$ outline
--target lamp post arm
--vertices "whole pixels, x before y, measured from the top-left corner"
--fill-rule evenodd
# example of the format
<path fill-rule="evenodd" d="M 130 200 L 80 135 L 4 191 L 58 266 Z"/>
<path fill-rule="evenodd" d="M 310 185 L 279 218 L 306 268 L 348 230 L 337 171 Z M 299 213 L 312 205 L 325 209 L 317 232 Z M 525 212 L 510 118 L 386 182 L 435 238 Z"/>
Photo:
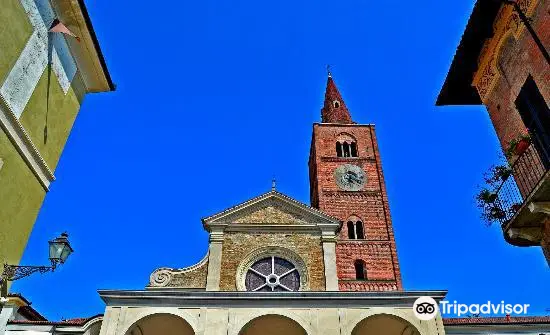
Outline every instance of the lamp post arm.
<path fill-rule="evenodd" d="M 53 272 L 55 269 L 57 264 L 52 261 L 52 266 L 24 266 L 5 264 L 2 273 L 0 277 L 0 298 L 4 298 L 7 297 L 7 285 L 8 281 L 14 281 L 31 275 L 34 273 L 38 272 L 42 274 L 51 271 Z M 1 305 L 0 308 L 1 311 Z"/>
<path fill-rule="evenodd" d="M 0 280 L 5 281 L 13 281 L 29 276 L 34 273 L 39 272 L 43 274 L 44 273 L 55 270 L 53 266 L 23 266 L 4 264 L 4 268 Z"/>
<path fill-rule="evenodd" d="M 528 31 L 544 57 L 550 66 L 550 56 L 548 52 L 539 38 L 537 34 L 531 25 L 528 18 L 522 10 L 520 6 L 516 1 L 510 0 L 503 0 L 504 4 L 512 5 L 518 14 L 520 19 L 525 26 Z"/>

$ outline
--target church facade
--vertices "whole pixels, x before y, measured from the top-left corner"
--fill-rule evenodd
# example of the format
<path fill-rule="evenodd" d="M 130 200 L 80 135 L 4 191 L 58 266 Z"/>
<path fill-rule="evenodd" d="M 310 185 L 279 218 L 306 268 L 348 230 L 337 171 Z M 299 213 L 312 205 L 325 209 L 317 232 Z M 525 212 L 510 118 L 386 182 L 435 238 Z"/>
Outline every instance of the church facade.
<path fill-rule="evenodd" d="M 321 123 L 314 123 L 309 161 L 311 207 L 273 189 L 269 192 L 203 219 L 202 223 L 210 238 L 208 250 L 203 260 L 192 266 L 180 269 L 160 268 L 152 273 L 148 287 L 139 291 L 119 291 L 103 290 L 98 293 L 107 305 L 100 335 L 199 334 L 219 335 L 289 334 L 444 334 L 444 325 L 440 316 L 428 321 L 421 321 L 413 314 L 413 304 L 420 296 L 430 296 L 437 300 L 444 299 L 445 291 L 413 292 L 403 291 L 388 202 L 374 126 L 354 123 L 333 79 L 329 74 L 326 90 Z"/>

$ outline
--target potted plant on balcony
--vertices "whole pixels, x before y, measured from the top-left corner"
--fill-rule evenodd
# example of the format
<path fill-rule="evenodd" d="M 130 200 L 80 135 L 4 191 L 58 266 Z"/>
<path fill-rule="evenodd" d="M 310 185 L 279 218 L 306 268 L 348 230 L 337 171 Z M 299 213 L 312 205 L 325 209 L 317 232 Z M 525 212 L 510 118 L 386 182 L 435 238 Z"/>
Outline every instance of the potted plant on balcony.
<path fill-rule="evenodd" d="M 510 141 L 506 153 L 507 158 L 511 158 L 515 156 L 519 156 L 523 154 L 527 149 L 531 143 L 531 139 L 527 131 L 527 134 L 522 135 L 517 138 Z"/>
<path fill-rule="evenodd" d="M 488 214 L 490 219 L 495 220 L 501 220 L 505 218 L 505 213 L 500 207 L 496 206 L 492 206 L 490 209 Z"/>
<path fill-rule="evenodd" d="M 477 206 L 481 212 L 481 218 L 486 222 L 488 226 L 492 225 L 495 221 L 501 221 L 505 219 L 508 209 L 502 209 L 502 203 L 499 199 L 498 192 L 511 175 L 513 170 L 506 164 L 492 166 L 484 175 L 485 186 L 481 188 L 476 197 Z"/>
<path fill-rule="evenodd" d="M 493 192 L 486 188 L 482 188 L 476 197 L 477 201 L 483 205 L 488 204 L 493 204 L 497 197 L 497 194 Z"/>
<path fill-rule="evenodd" d="M 512 173 L 512 169 L 507 165 L 498 165 L 492 167 L 489 172 L 486 176 L 486 182 L 491 185 L 498 184 L 498 183 L 506 181 Z"/>
<path fill-rule="evenodd" d="M 481 210 L 481 217 L 486 223 L 489 227 L 496 219 L 494 214 L 493 216 L 492 210 L 495 206 L 495 202 L 497 199 L 497 193 L 492 189 L 485 187 L 483 187 L 476 196 L 477 207 Z"/>

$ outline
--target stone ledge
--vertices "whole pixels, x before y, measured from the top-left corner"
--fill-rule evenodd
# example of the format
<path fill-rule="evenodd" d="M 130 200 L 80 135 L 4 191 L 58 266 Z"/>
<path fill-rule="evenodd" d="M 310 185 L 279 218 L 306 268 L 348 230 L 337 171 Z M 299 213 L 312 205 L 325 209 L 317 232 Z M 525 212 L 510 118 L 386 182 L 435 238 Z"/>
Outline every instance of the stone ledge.
<path fill-rule="evenodd" d="M 333 308 L 356 307 L 411 307 L 416 299 L 423 296 L 429 296 L 440 302 L 447 294 L 447 290 L 419 291 L 393 291 L 371 292 L 326 292 L 322 291 L 306 292 L 238 292 L 216 291 L 194 291 L 173 289 L 165 290 L 99 290 L 98 292 L 103 301 L 109 306 L 155 306 L 202 307 L 225 307 L 229 308 L 244 307 L 259 307 L 263 308 L 274 307 L 288 307 L 290 303 L 294 308 L 309 307 L 319 308 L 324 307 Z"/>

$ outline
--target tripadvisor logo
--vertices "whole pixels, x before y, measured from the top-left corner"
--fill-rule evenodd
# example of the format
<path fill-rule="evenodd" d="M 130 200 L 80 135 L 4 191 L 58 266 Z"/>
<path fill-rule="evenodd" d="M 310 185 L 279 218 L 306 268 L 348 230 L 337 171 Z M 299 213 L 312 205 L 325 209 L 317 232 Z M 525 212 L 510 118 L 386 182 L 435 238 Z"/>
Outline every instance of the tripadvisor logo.
<path fill-rule="evenodd" d="M 437 315 L 438 309 L 438 304 L 434 299 L 430 297 L 425 296 L 423 297 L 419 297 L 414 303 L 413 307 L 413 311 L 415 315 L 418 319 L 426 321 L 433 319 Z"/>
<path fill-rule="evenodd" d="M 456 301 L 452 303 L 448 301 L 442 301 L 438 304 L 433 298 L 424 296 L 425 297 L 420 297 L 414 302 L 413 311 L 416 317 L 421 320 L 430 320 L 434 318 L 440 310 L 442 314 L 450 314 L 459 317 L 467 315 L 478 315 L 482 314 L 489 315 L 501 314 L 512 315 L 526 315 L 531 304 L 507 304 L 503 301 L 495 304 L 489 301 L 483 304 L 461 304 Z"/>

